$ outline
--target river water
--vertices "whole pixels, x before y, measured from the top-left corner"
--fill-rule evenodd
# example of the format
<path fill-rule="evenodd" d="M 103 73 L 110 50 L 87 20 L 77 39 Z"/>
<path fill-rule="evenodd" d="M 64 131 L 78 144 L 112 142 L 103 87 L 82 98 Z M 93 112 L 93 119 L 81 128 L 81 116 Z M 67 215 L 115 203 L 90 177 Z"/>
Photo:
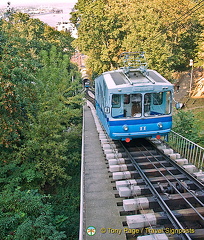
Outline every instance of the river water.
<path fill-rule="evenodd" d="M 63 21 L 68 22 L 71 16 L 70 13 L 72 10 L 74 6 L 74 4 L 72 3 L 67 3 L 63 4 L 54 4 L 50 6 L 58 9 L 62 9 L 63 11 L 63 13 L 57 14 L 53 14 L 53 13 L 37 15 L 32 16 L 33 18 L 37 18 L 46 23 L 50 26 L 52 27 L 56 27 L 56 24 Z"/>

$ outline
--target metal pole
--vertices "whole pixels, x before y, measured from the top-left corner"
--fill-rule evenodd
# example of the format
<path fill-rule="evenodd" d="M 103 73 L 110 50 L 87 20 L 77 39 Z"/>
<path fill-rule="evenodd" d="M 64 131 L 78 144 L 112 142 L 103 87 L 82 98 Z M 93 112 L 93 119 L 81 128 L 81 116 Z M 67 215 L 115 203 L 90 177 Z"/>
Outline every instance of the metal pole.
<path fill-rule="evenodd" d="M 192 86 L 193 76 L 193 61 L 194 60 L 190 59 L 190 64 L 188 65 L 192 66 L 191 70 L 190 83 L 189 96 L 191 95 Z"/>

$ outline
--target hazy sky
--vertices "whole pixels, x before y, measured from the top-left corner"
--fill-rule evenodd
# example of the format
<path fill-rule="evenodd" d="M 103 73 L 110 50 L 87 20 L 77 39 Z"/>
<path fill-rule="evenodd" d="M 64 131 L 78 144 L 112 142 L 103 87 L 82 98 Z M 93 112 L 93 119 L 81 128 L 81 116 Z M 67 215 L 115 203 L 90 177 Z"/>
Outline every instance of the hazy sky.
<path fill-rule="evenodd" d="M 4 8 L 4 6 L 6 7 L 7 6 L 7 2 L 10 2 L 11 4 L 11 8 L 12 6 L 25 5 L 33 5 L 40 4 L 45 5 L 43 4 L 48 5 L 54 3 L 75 3 L 78 1 L 76 0 L 0 0 L 0 4 L 1 8 L 3 6 Z"/>

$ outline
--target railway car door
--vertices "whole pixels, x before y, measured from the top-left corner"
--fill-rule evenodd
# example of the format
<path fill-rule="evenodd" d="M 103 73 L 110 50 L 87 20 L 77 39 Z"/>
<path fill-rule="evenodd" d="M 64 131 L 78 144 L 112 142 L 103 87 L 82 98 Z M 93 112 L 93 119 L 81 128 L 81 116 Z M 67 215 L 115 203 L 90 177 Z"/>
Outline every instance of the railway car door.
<path fill-rule="evenodd" d="M 123 105 L 124 117 L 130 117 L 131 115 L 131 108 L 130 95 L 128 94 L 124 94 L 123 101 Z"/>
<path fill-rule="evenodd" d="M 131 111 L 131 116 L 134 117 L 141 117 L 142 111 L 142 95 L 140 94 L 132 94 L 131 97 L 131 104 L 132 102 Z"/>
<path fill-rule="evenodd" d="M 141 117 L 142 113 L 142 95 L 138 93 L 139 94 L 126 94 L 122 95 L 123 97 L 123 105 L 124 117 Z"/>

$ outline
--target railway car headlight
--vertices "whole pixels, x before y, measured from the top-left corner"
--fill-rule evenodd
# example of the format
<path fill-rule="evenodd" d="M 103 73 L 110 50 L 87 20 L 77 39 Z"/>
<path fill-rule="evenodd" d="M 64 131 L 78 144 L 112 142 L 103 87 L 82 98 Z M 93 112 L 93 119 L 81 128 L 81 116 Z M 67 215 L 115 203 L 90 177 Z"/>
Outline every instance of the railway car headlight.
<path fill-rule="evenodd" d="M 161 122 L 160 122 L 156 125 L 161 129 L 163 126 Z"/>
<path fill-rule="evenodd" d="M 127 125 L 123 125 L 123 129 L 126 131 L 129 129 Z"/>

